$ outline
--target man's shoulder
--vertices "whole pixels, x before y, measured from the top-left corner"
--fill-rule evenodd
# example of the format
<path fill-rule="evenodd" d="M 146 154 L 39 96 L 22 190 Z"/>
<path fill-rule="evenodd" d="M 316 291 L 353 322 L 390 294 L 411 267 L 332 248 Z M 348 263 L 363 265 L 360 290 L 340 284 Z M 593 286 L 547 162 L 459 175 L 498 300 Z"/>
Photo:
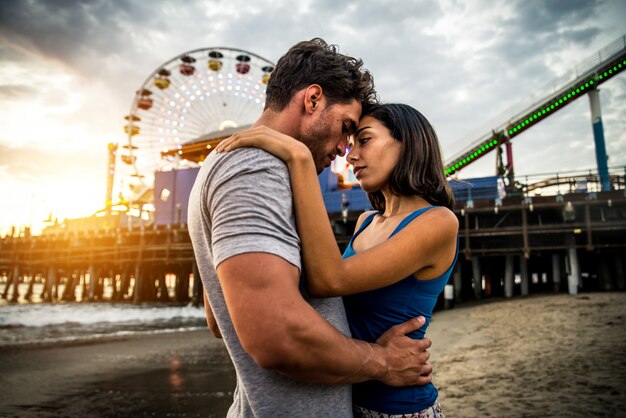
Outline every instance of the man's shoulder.
<path fill-rule="evenodd" d="M 220 153 L 211 153 L 204 163 L 209 165 L 210 169 L 215 170 L 234 172 L 245 172 L 251 170 L 274 170 L 280 172 L 288 171 L 286 164 L 281 160 L 273 155 L 261 149 L 255 148 L 243 148 L 232 151 Z"/>

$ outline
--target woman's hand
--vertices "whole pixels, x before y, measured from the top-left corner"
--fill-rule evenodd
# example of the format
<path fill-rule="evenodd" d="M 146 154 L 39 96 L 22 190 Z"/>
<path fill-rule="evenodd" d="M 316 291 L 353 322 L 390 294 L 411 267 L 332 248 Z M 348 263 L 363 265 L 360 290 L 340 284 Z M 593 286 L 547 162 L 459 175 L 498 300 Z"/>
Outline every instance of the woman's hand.
<path fill-rule="evenodd" d="M 262 149 L 272 154 L 286 163 L 290 163 L 302 159 L 311 159 L 312 157 L 309 149 L 304 144 L 290 136 L 281 133 L 265 126 L 260 126 L 238 132 L 221 142 L 216 148 L 216 152 L 226 152 L 245 147 L 254 147 Z"/>

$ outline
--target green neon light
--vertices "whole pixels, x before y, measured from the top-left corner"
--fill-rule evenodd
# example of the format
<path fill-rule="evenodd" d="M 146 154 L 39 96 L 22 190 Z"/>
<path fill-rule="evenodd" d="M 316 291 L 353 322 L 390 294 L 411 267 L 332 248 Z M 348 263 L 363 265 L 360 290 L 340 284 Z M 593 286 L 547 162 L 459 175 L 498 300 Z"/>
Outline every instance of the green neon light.
<path fill-rule="evenodd" d="M 550 112 L 559 106 L 564 104 L 564 102 L 582 92 L 587 88 L 594 84 L 594 79 L 590 79 L 589 81 L 581 85 L 577 88 L 569 93 L 558 99 L 557 99 L 551 104 L 531 115 L 522 122 L 507 131 L 510 135 L 515 133 L 532 124 L 538 119 L 539 119 L 548 112 Z M 486 143 L 466 158 L 459 162 L 460 166 L 469 162 L 490 148 L 498 143 L 497 140 L 493 140 L 492 142 Z M 598 75 L 599 79 L 602 79 L 602 75 Z M 621 64 L 617 65 L 621 68 Z M 614 67 L 615 71 L 618 67 Z M 610 69 L 608 73 L 612 73 Z"/>

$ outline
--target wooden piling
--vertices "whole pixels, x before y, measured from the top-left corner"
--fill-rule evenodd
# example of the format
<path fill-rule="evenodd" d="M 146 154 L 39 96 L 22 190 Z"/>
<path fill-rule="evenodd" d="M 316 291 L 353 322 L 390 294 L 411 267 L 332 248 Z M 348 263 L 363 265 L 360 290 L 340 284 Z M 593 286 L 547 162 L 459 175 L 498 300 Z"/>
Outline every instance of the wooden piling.
<path fill-rule="evenodd" d="M 619 254 L 613 258 L 614 262 L 614 269 L 616 277 L 616 289 L 621 291 L 626 290 L 626 282 L 624 272 L 624 268 L 623 259 Z"/>
<path fill-rule="evenodd" d="M 11 283 L 13 287 L 13 292 L 10 301 L 14 303 L 18 302 L 19 297 L 19 293 L 20 271 L 19 265 L 16 264 L 14 268 L 13 274 L 12 276 Z"/>
<path fill-rule="evenodd" d="M 552 273 L 553 287 L 553 291 L 556 292 L 560 291 L 560 287 L 562 275 L 561 270 L 561 255 L 557 253 L 552 253 Z"/>
<path fill-rule="evenodd" d="M 480 260 L 478 256 L 473 256 L 471 257 L 474 288 L 474 295 L 477 300 L 480 300 L 482 297 L 482 277 L 481 273 Z"/>
<path fill-rule="evenodd" d="M 513 297 L 514 293 L 514 254 L 507 254 L 505 257 L 505 272 L 504 276 L 505 288 L 505 297 L 509 298 Z"/>
<path fill-rule="evenodd" d="M 520 265 L 521 287 L 521 296 L 529 296 L 529 281 L 528 264 L 526 255 L 522 254 L 520 257 Z"/>

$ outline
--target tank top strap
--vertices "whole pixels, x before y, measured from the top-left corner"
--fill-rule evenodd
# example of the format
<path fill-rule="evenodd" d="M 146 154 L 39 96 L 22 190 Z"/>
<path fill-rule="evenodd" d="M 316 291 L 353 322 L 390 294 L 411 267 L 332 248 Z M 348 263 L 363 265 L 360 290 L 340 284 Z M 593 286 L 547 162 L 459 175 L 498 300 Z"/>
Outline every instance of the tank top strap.
<path fill-rule="evenodd" d="M 405 227 L 413 220 L 419 216 L 423 213 L 431 209 L 437 207 L 435 206 L 427 206 L 429 207 L 422 208 L 415 211 L 406 216 L 396 228 L 390 236 L 390 238 Z"/>
<path fill-rule="evenodd" d="M 381 212 L 376 211 L 367 216 L 356 233 L 353 236 L 353 240 L 358 235 L 373 221 L 374 217 L 380 213 Z"/>
<path fill-rule="evenodd" d="M 354 254 L 354 251 L 352 245 L 356 237 L 371 223 L 374 218 L 380 212 L 374 212 L 369 215 L 366 218 L 363 222 L 358 230 L 354 233 L 349 242 L 346 248 L 346 252 L 350 254 Z"/>

